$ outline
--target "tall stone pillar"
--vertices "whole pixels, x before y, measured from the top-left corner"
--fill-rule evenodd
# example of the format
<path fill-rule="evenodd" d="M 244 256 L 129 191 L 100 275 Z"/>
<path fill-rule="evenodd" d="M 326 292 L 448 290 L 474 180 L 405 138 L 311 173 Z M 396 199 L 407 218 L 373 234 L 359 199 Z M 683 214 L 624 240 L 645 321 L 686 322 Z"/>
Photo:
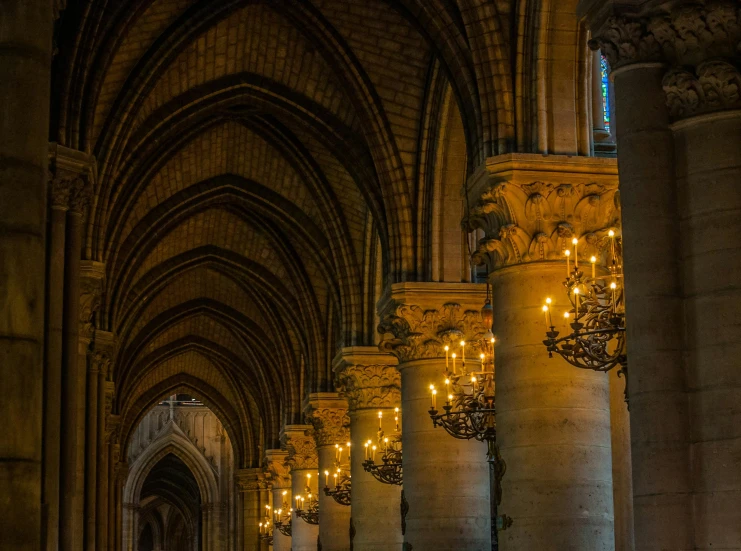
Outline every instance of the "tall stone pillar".
<path fill-rule="evenodd" d="M 242 505 L 243 541 L 244 551 L 259 551 L 261 548 L 259 524 L 265 516 L 265 505 L 269 505 L 268 494 L 268 485 L 264 474 L 261 468 L 238 469 L 235 474 L 235 481 L 240 494 Z M 221 549 L 217 545 L 214 549 Z"/>
<path fill-rule="evenodd" d="M 734 420 L 741 402 L 741 379 L 737 365 L 741 334 L 738 330 L 739 278 L 739 249 L 733 237 L 739 210 L 737 187 L 741 157 L 738 146 L 741 129 L 739 110 L 741 21 L 736 1 L 678 2 L 622 15 L 618 7 L 606 18 L 597 6 L 585 6 L 595 38 L 589 45 L 602 50 L 610 62 L 614 76 L 621 190 L 623 199 L 631 407 L 631 430 L 634 478 L 636 550 L 737 548 L 739 540 L 741 477 L 734 466 L 741 451 L 741 432 Z"/>
<path fill-rule="evenodd" d="M 400 513 L 401 486 L 382 484 L 362 468 L 364 445 L 368 439 L 375 439 L 378 428 L 378 410 L 383 412 L 383 429 L 387 435 L 394 432 L 394 408 L 401 407 L 401 379 L 396 367 L 397 361 L 395 357 L 387 353 L 379 351 L 377 347 L 346 347 L 336 356 L 333 363 L 337 387 L 347 399 L 349 409 L 351 446 L 354 450 L 351 467 L 352 481 L 352 530 L 354 534 L 352 541 L 354 551 L 399 551 L 403 542 Z"/>
<path fill-rule="evenodd" d="M 309 395 L 309 401 L 305 411 L 307 420 L 314 428 L 314 436 L 317 449 L 319 478 L 318 482 L 319 504 L 319 539 L 323 551 L 350 551 L 350 529 L 351 507 L 337 503 L 332 497 L 326 496 L 323 489 L 325 484 L 325 471 L 330 473 L 328 478 L 330 487 L 334 487 L 332 473 L 336 472 L 335 462 L 336 445 L 343 446 L 346 457 L 351 456 L 347 444 L 350 440 L 350 421 L 348 415 L 347 400 L 336 393 L 315 393 Z"/>
<path fill-rule="evenodd" d="M 67 217 L 65 248 L 65 264 L 63 354 L 62 419 L 61 495 L 60 510 L 60 551 L 77 551 L 83 548 L 84 466 L 85 380 L 87 348 L 89 344 L 92 326 L 83 309 L 88 303 L 81 305 L 81 264 L 83 220 L 92 192 L 92 181 L 82 176 L 74 180 L 70 198 L 70 206 Z M 85 293 L 86 301 L 90 293 Z"/>
<path fill-rule="evenodd" d="M 607 159 L 516 154 L 489 158 L 468 184 L 472 209 L 468 224 L 486 233 L 473 260 L 487 265 L 493 291 L 494 333 L 497 338 L 496 361 L 496 404 L 497 440 L 507 468 L 502 483 L 502 502 L 499 511 L 513 519 L 512 526 L 498 535 L 502 551 L 556 549 L 595 551 L 614 550 L 609 378 L 607 374 L 575 368 L 556 355 L 550 359 L 543 343 L 547 329 L 542 310 L 546 297 L 551 297 L 554 322 L 563 335 L 566 328 L 561 315 L 571 307 L 562 284 L 568 271 L 563 252 L 576 236 L 580 259 L 604 258 L 603 248 L 609 245 L 608 230 L 619 228 L 619 212 L 615 196 L 617 185 L 615 161 Z"/>
<path fill-rule="evenodd" d="M 0 402 L 0 417 L 9 424 L 0 441 L 0 485 L 6 498 L 0 498 L 0 541 L 14 549 L 40 549 L 42 529 L 41 514 L 42 409 L 43 375 L 45 230 L 50 73 L 53 20 L 51 0 L 9 0 L 3 3 L 0 27 L 0 74 L 0 102 L 4 107 L 0 123 L 0 313 L 0 384 L 4 397 Z"/>
<path fill-rule="evenodd" d="M 318 460 L 315 442 L 313 436 L 313 428 L 309 425 L 285 425 L 281 435 L 281 442 L 285 447 L 288 453 L 287 460 L 291 472 L 293 505 L 295 511 L 295 497 L 300 494 L 306 498 L 307 474 L 311 474 L 310 485 L 311 494 L 317 495 L 318 489 Z M 318 526 L 307 523 L 294 512 L 292 524 L 292 551 L 316 551 L 318 538 Z"/>
<path fill-rule="evenodd" d="M 96 497 L 96 514 L 95 521 L 96 549 L 100 551 L 106 549 L 109 520 L 108 515 L 108 480 L 109 475 L 108 456 L 109 445 L 108 440 L 111 434 L 112 426 L 107 426 L 112 407 L 114 386 L 112 382 L 107 382 L 112 370 L 111 365 L 115 347 L 115 341 L 112 333 L 96 329 L 95 336 L 93 361 L 97 366 L 98 373 L 97 386 L 97 391 L 96 448 L 94 460 L 96 461 L 96 481 L 95 485 Z"/>
<path fill-rule="evenodd" d="M 62 375 L 64 280 L 65 228 L 70 193 L 71 180 L 57 177 L 52 179 L 50 188 L 51 202 L 50 217 L 48 227 L 46 317 L 44 393 L 43 407 L 44 411 L 44 457 L 42 494 L 42 501 L 45 514 L 43 548 L 47 551 L 57 551 L 59 540 L 60 471 L 62 401 Z"/>
<path fill-rule="evenodd" d="M 441 428 L 434 428 L 428 413 L 430 406 L 430 384 L 440 385 L 444 378 L 445 356 L 444 346 L 466 340 L 471 357 L 478 358 L 477 341 L 483 340 L 486 329 L 481 321 L 480 311 L 485 299 L 485 286 L 480 284 L 403 283 L 393 285 L 389 299 L 379 304 L 380 324 L 378 330 L 383 335 L 380 348 L 391 352 L 398 357 L 401 377 L 402 411 L 402 447 L 404 471 L 404 495 L 408 504 L 404 542 L 416 549 L 491 551 L 490 489 L 489 468 L 486 459 L 486 446 L 476 440 L 457 440 Z"/>
<path fill-rule="evenodd" d="M 120 461 L 116 463 L 115 470 L 116 487 L 114 504 L 115 524 L 115 528 L 114 547 L 115 551 L 129 551 L 126 541 L 127 537 L 124 528 L 124 511 L 125 505 L 123 501 L 123 489 L 128 477 L 129 467 L 127 463 Z M 119 450 L 115 455 L 120 456 L 120 445 Z"/>
<path fill-rule="evenodd" d="M 285 450 L 271 449 L 265 451 L 265 463 L 272 489 L 273 510 L 283 510 L 286 515 L 291 507 L 292 499 L 292 483 L 290 473 L 290 469 L 287 463 L 288 454 Z M 276 528 L 273 532 L 273 551 L 291 551 L 292 537 L 284 535 Z"/>
<path fill-rule="evenodd" d="M 96 540 L 96 513 L 97 483 L 98 389 L 100 368 L 108 369 L 110 358 L 107 353 L 96 353 L 94 341 L 96 335 L 95 320 L 102 292 L 104 275 L 104 264 L 93 261 L 81 261 L 80 298 L 79 318 L 80 322 L 79 344 L 80 379 L 79 394 L 85 397 L 80 405 L 78 431 L 78 454 L 85 454 L 78 464 L 85 469 L 80 473 L 84 481 L 84 523 L 81 530 L 84 535 L 84 550 L 94 551 Z M 103 342 L 101 350 L 108 344 L 105 335 L 100 335 Z"/>

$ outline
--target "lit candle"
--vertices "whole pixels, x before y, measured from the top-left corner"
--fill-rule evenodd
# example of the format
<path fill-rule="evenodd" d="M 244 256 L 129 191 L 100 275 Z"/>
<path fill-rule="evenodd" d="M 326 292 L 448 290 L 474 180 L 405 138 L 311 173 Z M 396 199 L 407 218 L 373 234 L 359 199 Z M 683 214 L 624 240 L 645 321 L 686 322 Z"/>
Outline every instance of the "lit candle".
<path fill-rule="evenodd" d="M 590 260 L 592 269 L 592 277 L 593 281 L 595 279 L 596 271 L 596 260 L 597 260 L 595 256 L 591 256 Z"/>
<path fill-rule="evenodd" d="M 453 395 L 451 394 L 449 394 L 448 397 L 448 403 L 451 404 L 452 404 L 453 399 Z"/>
<path fill-rule="evenodd" d="M 461 341 L 460 343 L 462 354 L 462 364 L 465 368 L 465 341 Z"/>
<path fill-rule="evenodd" d="M 334 478 L 334 484 L 337 489 L 338 486 L 338 474 L 336 473 L 335 472 L 333 476 Z"/>
<path fill-rule="evenodd" d="M 574 290 L 575 315 L 575 320 L 578 320 L 579 316 L 579 291 L 578 287 L 575 287 Z"/>
<path fill-rule="evenodd" d="M 384 438 L 385 449 L 385 453 L 388 454 L 388 444 L 389 440 L 388 438 Z"/>
<path fill-rule="evenodd" d="M 476 393 L 476 386 L 477 380 L 475 376 L 472 376 L 471 381 L 473 389 L 473 392 Z"/>
<path fill-rule="evenodd" d="M 456 371 L 456 354 L 454 353 L 452 353 L 453 367 L 453 372 L 455 375 Z"/>
<path fill-rule="evenodd" d="M 374 444 L 372 447 L 372 458 L 374 462 L 375 460 L 375 456 L 377 448 L 376 444 L 375 446 Z"/>
<path fill-rule="evenodd" d="M 610 239 L 611 251 L 612 261 L 614 265 L 615 262 L 615 233 L 613 230 L 609 230 L 608 235 Z"/>
<path fill-rule="evenodd" d="M 566 258 L 567 265 L 566 263 L 567 269 L 567 278 L 570 277 L 570 255 L 571 253 L 569 249 L 568 249 L 564 251 Z"/>
<path fill-rule="evenodd" d="M 395 409 L 395 431 L 398 432 L 399 430 L 399 409 L 397 406 Z"/>
<path fill-rule="evenodd" d="M 543 305 L 542 308 L 543 313 L 544 311 L 544 315 L 547 331 L 549 327 L 548 322 L 548 311 L 549 309 L 547 305 Z"/>
<path fill-rule="evenodd" d="M 346 445 L 347 450 L 348 454 L 347 461 L 348 459 L 348 464 L 351 460 L 351 442 L 347 442 Z"/>
<path fill-rule="evenodd" d="M 552 301 L 550 297 L 549 297 L 547 298 L 546 299 L 546 320 L 548 327 L 553 326 L 551 315 L 550 308 Z"/>
<path fill-rule="evenodd" d="M 430 388 L 431 396 L 431 408 L 434 408 L 434 394 L 435 390 L 434 385 L 431 384 L 429 388 Z"/>
<path fill-rule="evenodd" d="M 578 240 L 575 236 L 572 240 L 572 244 L 574 245 L 575 266 L 575 270 L 578 266 Z"/>
<path fill-rule="evenodd" d="M 450 380 L 446 378 L 445 381 L 446 389 L 446 393 L 449 393 L 450 389 L 449 387 L 450 385 Z"/>
<path fill-rule="evenodd" d="M 493 364 L 494 364 L 495 356 L 495 337 L 492 337 L 490 341 L 491 345 L 492 363 Z"/>
<path fill-rule="evenodd" d="M 612 291 L 612 311 L 614 315 L 616 308 L 616 288 L 617 286 L 615 281 L 611 282 L 610 287 Z"/>
<path fill-rule="evenodd" d="M 436 398 L 437 390 L 433 390 L 432 393 L 433 410 L 436 406 Z"/>
<path fill-rule="evenodd" d="M 263 523 L 261 523 L 263 522 L 259 523 L 260 531 L 261 534 L 263 531 Z"/>
<path fill-rule="evenodd" d="M 328 481 L 329 471 L 327 470 L 324 471 L 325 477 L 325 487 L 329 486 L 328 485 Z"/>
<path fill-rule="evenodd" d="M 444 348 L 446 355 L 446 370 L 448 369 L 449 365 L 448 363 L 449 359 L 449 346 L 446 345 Z"/>
<path fill-rule="evenodd" d="M 382 411 L 379 411 L 378 414 L 379 424 L 379 428 L 382 428 L 382 418 L 383 414 Z"/>
<path fill-rule="evenodd" d="M 369 445 L 367 442 L 364 444 L 365 450 L 365 459 L 367 460 L 369 457 L 369 452 L 368 447 L 369 449 Z"/>

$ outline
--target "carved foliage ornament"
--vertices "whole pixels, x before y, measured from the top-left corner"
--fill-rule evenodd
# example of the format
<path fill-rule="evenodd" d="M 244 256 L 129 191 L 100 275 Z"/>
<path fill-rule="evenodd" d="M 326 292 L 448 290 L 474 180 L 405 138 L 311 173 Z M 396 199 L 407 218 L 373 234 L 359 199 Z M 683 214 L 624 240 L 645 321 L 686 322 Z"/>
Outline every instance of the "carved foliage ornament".
<path fill-rule="evenodd" d="M 349 440 L 350 432 L 349 433 L 350 421 L 346 408 L 323 408 L 312 408 L 307 415 L 307 420 L 314 428 L 314 436 L 317 446 L 322 446 L 333 445 L 338 443 L 343 444 Z"/>
<path fill-rule="evenodd" d="M 80 306 L 79 311 L 80 337 L 90 339 L 93 335 L 95 315 L 100 307 L 102 290 L 103 284 L 101 279 L 95 278 L 82 278 L 80 285 Z"/>
<path fill-rule="evenodd" d="M 741 107 L 741 74 L 735 66 L 725 61 L 719 60 L 712 60 L 700 64 L 694 72 L 684 68 L 676 68 L 669 71 L 663 81 L 663 87 L 666 94 L 667 102 L 671 115 L 676 118 L 682 118 L 704 113 Z"/>
<path fill-rule="evenodd" d="M 268 477 L 274 488 L 287 488 L 291 487 L 290 466 L 281 461 L 267 460 L 265 467 Z"/>
<path fill-rule="evenodd" d="M 396 355 L 401 363 L 418 359 L 439 358 L 445 356 L 444 345 L 454 346 L 462 340 L 468 342 L 467 350 L 471 358 L 477 358 L 481 351 L 479 347 L 487 329 L 482 321 L 480 312 L 476 310 L 464 310 L 458 303 L 446 303 L 439 309 L 424 309 L 419 306 L 398 304 L 383 318 L 377 330 L 383 335 L 379 348 Z"/>
<path fill-rule="evenodd" d="M 577 184 L 564 184 L 537 181 L 526 184 L 519 184 L 503 181 L 494 184 L 484 193 L 471 211 L 466 223 L 470 229 L 482 229 L 485 234 L 472 258 L 477 265 L 487 264 L 490 271 L 506 266 L 520 263 L 563 258 L 563 251 L 572 246 L 571 242 L 574 237 L 578 237 L 580 250 L 599 257 L 608 245 L 607 232 L 619 225 L 620 215 L 619 197 L 616 184 L 591 183 Z"/>
<path fill-rule="evenodd" d="M 355 411 L 359 409 L 366 409 L 389 408 L 399 406 L 401 399 L 401 393 L 400 389 L 401 383 L 400 374 L 395 367 L 387 365 L 349 365 L 337 373 L 336 382 L 338 389 L 343 392 L 347 399 L 350 411 Z"/>
<path fill-rule="evenodd" d="M 297 435 L 293 434 L 289 435 L 284 435 L 285 445 L 288 456 L 286 463 L 292 470 L 311 469 L 318 469 L 318 459 L 315 442 L 313 436 L 312 431 L 306 431 L 310 434 Z"/>

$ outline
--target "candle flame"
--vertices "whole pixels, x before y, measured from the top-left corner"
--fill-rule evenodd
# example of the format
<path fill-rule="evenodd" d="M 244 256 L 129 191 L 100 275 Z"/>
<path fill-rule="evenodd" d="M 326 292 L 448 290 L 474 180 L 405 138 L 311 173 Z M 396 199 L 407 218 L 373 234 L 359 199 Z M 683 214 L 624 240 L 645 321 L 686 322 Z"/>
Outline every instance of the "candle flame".
<path fill-rule="evenodd" d="M 596 263 L 596 259 L 597 260 L 595 256 L 591 256 L 590 261 L 592 263 Z"/>
<path fill-rule="evenodd" d="M 578 244 L 578 240 L 577 238 L 573 238 L 572 240 L 572 244 L 576 245 Z"/>
<path fill-rule="evenodd" d="M 564 251 L 565 256 L 570 256 L 570 250 L 568 249 Z"/>
<path fill-rule="evenodd" d="M 609 230 L 608 235 L 609 237 L 613 237 L 615 236 L 615 232 L 613 230 Z"/>

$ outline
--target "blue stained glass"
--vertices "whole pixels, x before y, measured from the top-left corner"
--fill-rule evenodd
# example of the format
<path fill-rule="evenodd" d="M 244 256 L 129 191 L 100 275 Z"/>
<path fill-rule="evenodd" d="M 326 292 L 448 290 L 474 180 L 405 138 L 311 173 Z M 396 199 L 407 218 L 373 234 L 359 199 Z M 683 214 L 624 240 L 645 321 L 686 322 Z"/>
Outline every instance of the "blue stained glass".
<path fill-rule="evenodd" d="M 603 109 L 603 117 L 606 130 L 611 131 L 610 107 L 609 86 L 609 67 L 606 59 L 603 54 L 601 57 L 601 85 Z"/>

